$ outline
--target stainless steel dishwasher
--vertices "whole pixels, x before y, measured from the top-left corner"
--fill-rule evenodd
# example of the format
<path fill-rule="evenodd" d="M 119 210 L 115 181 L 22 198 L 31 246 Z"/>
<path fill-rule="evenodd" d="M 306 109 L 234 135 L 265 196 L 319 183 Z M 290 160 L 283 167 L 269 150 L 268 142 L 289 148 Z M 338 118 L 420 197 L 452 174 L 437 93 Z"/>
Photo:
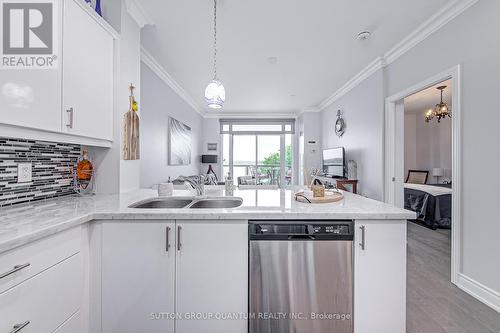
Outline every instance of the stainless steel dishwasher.
<path fill-rule="evenodd" d="M 321 333 L 325 332 L 348 333 L 353 331 L 352 309 L 353 310 L 353 221 L 249 221 L 249 333 Z"/>

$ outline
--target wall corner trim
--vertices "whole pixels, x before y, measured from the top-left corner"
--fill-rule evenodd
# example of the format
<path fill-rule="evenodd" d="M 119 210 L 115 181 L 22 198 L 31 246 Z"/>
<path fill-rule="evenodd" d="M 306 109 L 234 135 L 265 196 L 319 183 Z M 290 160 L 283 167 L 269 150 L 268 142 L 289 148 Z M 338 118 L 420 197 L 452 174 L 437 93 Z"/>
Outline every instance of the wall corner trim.
<path fill-rule="evenodd" d="M 178 84 L 175 80 L 147 50 L 141 45 L 141 61 L 146 65 L 165 83 L 180 97 L 193 109 L 197 112 L 202 116 L 206 116 L 202 110 L 196 103 L 192 97 L 188 94 L 184 88 Z"/>
<path fill-rule="evenodd" d="M 398 43 L 383 55 L 378 57 L 352 78 L 345 84 L 331 95 L 321 102 L 318 107 L 321 111 L 346 94 L 378 70 L 392 63 L 407 52 L 461 14 L 480 0 L 456 0 L 448 3 L 444 6 L 407 36 Z"/>
<path fill-rule="evenodd" d="M 346 94 L 358 85 L 377 71 L 385 66 L 385 62 L 382 57 L 378 57 L 362 70 L 358 73 L 340 88 L 331 95 L 321 102 L 318 107 L 319 111 L 323 110 L 332 104 L 337 100 Z"/>
<path fill-rule="evenodd" d="M 456 0 L 448 3 L 425 21 L 406 37 L 387 52 L 383 56 L 387 64 L 390 64 L 421 42 L 437 31 L 480 0 Z"/>
<path fill-rule="evenodd" d="M 142 28 L 146 25 L 154 25 L 154 22 L 144 9 L 138 0 L 125 0 L 125 3 L 126 9 L 129 14 L 139 26 L 141 28 Z"/>
<path fill-rule="evenodd" d="M 458 277 L 457 286 L 462 290 L 469 294 L 488 306 L 500 313 L 500 293 L 495 291 L 467 276 L 459 272 Z"/>
<path fill-rule="evenodd" d="M 307 108 L 303 108 L 296 113 L 295 116 L 297 117 L 303 114 L 304 113 L 309 113 L 320 112 L 323 110 L 318 107 L 305 107 Z"/>

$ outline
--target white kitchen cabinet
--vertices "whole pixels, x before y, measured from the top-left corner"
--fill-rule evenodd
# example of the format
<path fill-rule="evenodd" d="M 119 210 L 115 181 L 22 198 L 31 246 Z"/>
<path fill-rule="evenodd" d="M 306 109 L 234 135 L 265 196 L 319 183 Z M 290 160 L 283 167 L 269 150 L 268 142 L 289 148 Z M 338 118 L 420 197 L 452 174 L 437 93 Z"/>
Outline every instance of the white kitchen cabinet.
<path fill-rule="evenodd" d="M 53 43 L 58 49 L 57 55 L 58 65 L 52 69 L 0 69 L 0 133 L 5 136 L 59 142 L 64 142 L 109 147 L 113 139 L 114 87 L 114 42 L 119 36 L 107 23 L 80 0 L 65 0 L 59 2 L 54 17 L 56 21 L 57 43 Z"/>
<path fill-rule="evenodd" d="M 19 247 L 7 252 L 0 254 L 0 275 L 6 275 L 4 278 L 0 278 L 0 294 L 9 289 L 25 281 L 55 265 L 81 251 L 82 247 L 81 240 L 81 228 L 72 228 L 72 229 L 41 239 L 29 244 Z"/>
<path fill-rule="evenodd" d="M 184 223 L 177 221 L 178 242 L 176 272 L 176 312 L 181 313 L 199 313 L 204 315 L 227 314 L 240 313 L 245 315 L 248 311 L 248 286 L 247 282 L 248 276 L 248 225 L 244 223 L 238 223 L 234 221 L 201 221 L 196 223 L 192 221 Z M 224 332 L 243 333 L 247 331 L 247 321 L 243 319 L 239 320 L 210 319 L 206 320 L 189 320 L 185 319 L 176 321 L 176 333 L 189 333 L 193 332 L 216 333 Z"/>
<path fill-rule="evenodd" d="M 356 220 L 355 225 L 355 240 L 354 247 L 355 251 L 354 298 L 354 333 L 371 333 L 375 332 L 394 333 L 406 333 L 405 323 L 406 313 L 406 221 L 370 221 Z"/>
<path fill-rule="evenodd" d="M 52 333 L 77 333 L 82 332 L 82 321 L 80 311 L 78 311 L 70 318 L 63 324 Z"/>
<path fill-rule="evenodd" d="M 247 320 L 185 320 L 186 316 L 196 312 L 202 315 L 234 313 L 247 314 L 247 276 L 248 272 L 247 257 L 247 224 L 240 221 L 178 221 L 177 223 L 165 221 L 135 221 L 103 221 L 102 226 L 102 273 L 101 277 L 102 317 L 102 333 L 171 332 L 183 333 L 200 332 L 219 332 L 243 333 L 247 331 Z M 173 315 L 178 316 L 174 321 Z"/>
<path fill-rule="evenodd" d="M 156 317 L 152 320 L 151 315 L 158 314 L 174 313 L 175 244 L 175 222 L 141 221 L 134 220 L 129 222 L 106 222 L 102 224 L 102 333 L 135 333 L 139 332 L 158 333 L 174 332 L 174 321 L 167 318 Z"/>
<path fill-rule="evenodd" d="M 82 256 L 78 253 L 20 284 L 0 294 L 0 332 L 12 332 L 15 326 L 25 326 L 19 332 L 28 333 L 53 332 L 81 308 L 83 295 L 82 291 L 84 275 Z"/>
<path fill-rule="evenodd" d="M 61 61 L 57 68 L 45 69 L 0 69 L 0 123 L 57 132 L 61 132 Z M 57 26 L 61 27 L 62 19 L 62 6 L 56 6 L 60 15 L 55 15 L 55 20 L 58 20 Z M 59 33 L 56 37 L 59 41 L 53 45 L 58 45 L 58 50 L 57 54 L 60 58 L 62 46 L 61 45 L 62 33 Z"/>
<path fill-rule="evenodd" d="M 114 44 L 113 36 L 100 25 L 96 23 L 95 19 L 77 3 L 78 0 L 65 0 L 64 5 L 63 65 L 63 131 L 76 135 L 109 140 L 113 140 L 113 77 L 114 55 L 113 50 Z"/>

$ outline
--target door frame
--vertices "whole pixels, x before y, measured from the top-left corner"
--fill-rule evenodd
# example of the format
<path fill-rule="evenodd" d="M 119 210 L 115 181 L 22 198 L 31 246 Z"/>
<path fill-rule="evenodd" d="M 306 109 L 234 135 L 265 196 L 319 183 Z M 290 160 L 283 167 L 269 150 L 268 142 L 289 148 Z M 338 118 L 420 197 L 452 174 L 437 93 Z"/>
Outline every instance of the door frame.
<path fill-rule="evenodd" d="M 385 138 L 384 147 L 384 197 L 386 202 L 394 204 L 396 196 L 395 177 L 397 173 L 397 161 L 400 157 L 402 160 L 405 156 L 396 156 L 396 141 L 405 139 L 397 136 L 396 131 L 396 104 L 404 98 L 430 87 L 440 82 L 451 79 L 452 83 L 452 219 L 453 223 L 451 235 L 451 282 L 457 286 L 458 281 L 458 277 L 461 271 L 461 246 L 462 224 L 461 204 L 462 200 L 461 193 L 461 183 L 462 179 L 461 160 L 462 143 L 461 139 L 462 121 L 461 98 L 461 68 L 459 64 L 436 75 L 418 83 L 385 99 L 385 129 L 384 134 Z"/>

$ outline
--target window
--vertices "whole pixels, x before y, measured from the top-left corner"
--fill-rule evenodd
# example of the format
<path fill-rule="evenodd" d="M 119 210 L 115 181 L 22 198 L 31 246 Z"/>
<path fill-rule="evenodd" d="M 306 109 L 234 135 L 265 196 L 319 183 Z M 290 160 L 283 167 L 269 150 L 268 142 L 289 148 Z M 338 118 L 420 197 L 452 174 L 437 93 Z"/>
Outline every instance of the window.
<path fill-rule="evenodd" d="M 221 119 L 220 124 L 223 146 L 223 157 L 222 170 L 224 175 L 231 173 L 238 185 L 273 185 L 284 186 L 293 184 L 293 152 L 294 120 L 287 119 L 283 120 L 227 120 Z"/>

